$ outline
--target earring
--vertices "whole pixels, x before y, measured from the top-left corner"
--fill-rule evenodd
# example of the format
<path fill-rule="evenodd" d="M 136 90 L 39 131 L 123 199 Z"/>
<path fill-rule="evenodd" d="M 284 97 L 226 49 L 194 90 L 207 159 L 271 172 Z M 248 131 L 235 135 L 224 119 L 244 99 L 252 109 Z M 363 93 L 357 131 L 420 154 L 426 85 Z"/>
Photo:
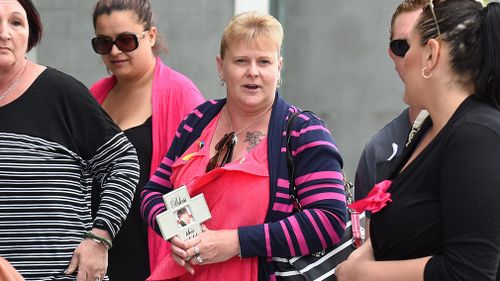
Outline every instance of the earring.
<path fill-rule="evenodd" d="M 432 73 L 430 73 L 427 75 L 426 76 L 425 72 L 427 69 L 427 67 L 424 67 L 421 72 L 421 75 L 426 79 L 430 79 L 432 77 Z"/>
<path fill-rule="evenodd" d="M 219 83 L 221 87 L 224 87 L 226 84 L 226 82 L 222 76 L 223 75 L 219 75 L 219 80 L 220 78 Z"/>
<path fill-rule="evenodd" d="M 278 73 L 277 88 L 280 88 L 282 86 L 283 82 L 282 77 L 281 79 L 281 75 L 282 74 Z"/>

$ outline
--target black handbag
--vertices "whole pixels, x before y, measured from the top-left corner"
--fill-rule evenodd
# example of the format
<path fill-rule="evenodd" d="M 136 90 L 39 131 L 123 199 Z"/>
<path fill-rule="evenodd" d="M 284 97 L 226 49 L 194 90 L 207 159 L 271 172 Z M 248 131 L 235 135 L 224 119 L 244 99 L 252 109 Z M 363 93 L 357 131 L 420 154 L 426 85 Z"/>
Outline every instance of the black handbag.
<path fill-rule="evenodd" d="M 273 257 L 273 261 L 275 268 L 276 281 L 286 280 L 287 281 L 336 280 L 335 271 L 336 266 L 343 261 L 358 247 L 363 243 L 364 237 L 364 233 L 365 213 L 360 214 L 353 210 L 348 209 L 350 214 L 350 219 L 346 225 L 346 229 L 341 241 L 337 244 L 322 251 L 304 256 L 288 258 Z M 294 167 L 290 144 L 290 134 L 295 119 L 301 112 L 296 112 L 289 118 L 286 129 L 287 143 L 286 155 L 290 186 L 290 197 L 294 200 L 297 207 L 297 212 L 301 212 L 301 206 L 298 200 L 296 187 L 294 181 Z M 352 183 L 348 181 L 344 172 L 342 171 L 344 178 L 344 187 L 348 203 L 353 202 L 353 194 L 354 188 Z"/>

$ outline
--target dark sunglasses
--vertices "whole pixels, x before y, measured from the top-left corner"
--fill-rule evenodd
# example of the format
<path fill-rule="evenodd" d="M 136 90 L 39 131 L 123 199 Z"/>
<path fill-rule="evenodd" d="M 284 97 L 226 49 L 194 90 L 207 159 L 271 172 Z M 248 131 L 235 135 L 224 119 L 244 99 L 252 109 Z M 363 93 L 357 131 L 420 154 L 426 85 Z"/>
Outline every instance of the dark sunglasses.
<path fill-rule="evenodd" d="M 391 52 L 400 57 L 404 57 L 408 50 L 409 50 L 409 46 L 407 40 L 405 39 L 397 39 L 395 40 L 391 40 L 389 45 Z"/>
<path fill-rule="evenodd" d="M 231 162 L 232 156 L 234 149 L 237 140 L 235 132 L 231 132 L 224 135 L 222 139 L 215 145 L 216 153 L 209 161 L 206 168 L 206 173 L 218 167 L 221 167 L 230 162 Z"/>
<path fill-rule="evenodd" d="M 145 33 L 148 31 L 144 31 L 139 34 L 127 33 L 119 35 L 115 40 L 105 37 L 96 37 L 91 40 L 93 50 L 97 53 L 101 55 L 105 55 L 110 53 L 114 45 L 116 45 L 118 49 L 124 52 L 129 52 L 134 50 L 138 48 L 139 44 L 139 40 L 145 39 Z"/>

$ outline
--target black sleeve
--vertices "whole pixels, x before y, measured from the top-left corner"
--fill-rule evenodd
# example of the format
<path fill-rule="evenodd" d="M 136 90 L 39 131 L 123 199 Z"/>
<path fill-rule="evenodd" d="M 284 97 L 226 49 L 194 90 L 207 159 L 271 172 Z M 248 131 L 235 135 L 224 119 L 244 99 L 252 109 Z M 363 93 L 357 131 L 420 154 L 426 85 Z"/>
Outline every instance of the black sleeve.
<path fill-rule="evenodd" d="M 122 131 L 117 126 L 92 96 L 89 91 L 82 83 L 70 76 L 59 72 L 59 77 L 55 77 L 59 82 L 54 84 L 58 91 L 62 106 L 60 108 L 62 117 L 67 123 L 66 125 L 74 141 L 75 149 L 85 160 L 90 160 L 96 153 L 99 148 Z"/>
<path fill-rule="evenodd" d="M 87 88 L 74 78 L 59 72 L 56 76 L 60 76 L 54 86 L 59 93 L 62 104 L 60 108 L 60 114 L 65 121 L 75 150 L 80 154 L 86 164 L 85 171 L 86 175 L 101 184 L 100 204 L 94 222 L 93 227 L 107 230 L 113 238 L 128 214 L 139 178 L 139 166 L 135 149 L 123 133 L 114 123 L 91 95 Z"/>
<path fill-rule="evenodd" d="M 500 213 L 498 209 L 500 202 L 500 178 L 499 174 L 500 160 L 500 138 L 498 132 L 486 126 L 471 123 L 461 125 L 453 136 L 443 155 L 443 171 L 440 176 L 439 182 L 442 207 L 443 231 L 443 254 L 434 256 L 427 263 L 424 274 L 424 280 L 472 280 L 476 281 L 487 280 L 495 280 L 500 258 Z"/>

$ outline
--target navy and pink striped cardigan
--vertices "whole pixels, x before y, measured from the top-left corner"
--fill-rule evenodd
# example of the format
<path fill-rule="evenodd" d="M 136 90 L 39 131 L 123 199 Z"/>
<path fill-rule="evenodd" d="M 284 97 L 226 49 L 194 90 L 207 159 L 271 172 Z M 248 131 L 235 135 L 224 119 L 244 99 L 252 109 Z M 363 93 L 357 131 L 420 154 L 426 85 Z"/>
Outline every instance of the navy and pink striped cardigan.
<path fill-rule="evenodd" d="M 291 145 L 295 166 L 295 177 L 299 198 L 304 211 L 293 214 L 293 205 L 289 195 L 289 185 L 285 154 L 286 148 L 286 120 L 296 109 L 276 94 L 268 131 L 268 151 L 270 190 L 270 200 L 265 222 L 264 224 L 240 227 L 238 231 L 242 257 L 259 257 L 259 280 L 275 280 L 273 265 L 270 256 L 289 257 L 313 253 L 339 242 L 344 231 L 347 215 L 341 170 L 342 159 L 329 131 L 318 117 L 309 113 L 301 114 L 296 120 L 292 129 Z M 141 198 L 141 210 L 147 223 L 159 233 L 156 216 L 165 210 L 161 195 L 173 190 L 170 182 L 171 164 L 198 138 L 203 130 L 222 108 L 226 99 L 208 101 L 196 108 L 180 125 L 173 143 L 164 159 L 143 192 Z"/>

